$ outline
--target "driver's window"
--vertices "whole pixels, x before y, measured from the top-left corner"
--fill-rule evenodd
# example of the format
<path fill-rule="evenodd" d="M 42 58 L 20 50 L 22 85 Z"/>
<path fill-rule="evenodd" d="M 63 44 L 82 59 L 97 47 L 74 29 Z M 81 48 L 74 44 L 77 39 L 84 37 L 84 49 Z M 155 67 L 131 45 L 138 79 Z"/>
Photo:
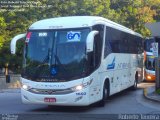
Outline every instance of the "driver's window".
<path fill-rule="evenodd" d="M 94 42 L 94 46 L 93 57 L 94 61 L 93 59 L 94 63 L 93 64 L 96 69 L 100 64 L 102 52 L 103 37 L 104 33 L 104 25 L 95 25 L 94 27 L 93 25 L 93 30 L 95 30 L 99 32 L 95 37 Z"/>

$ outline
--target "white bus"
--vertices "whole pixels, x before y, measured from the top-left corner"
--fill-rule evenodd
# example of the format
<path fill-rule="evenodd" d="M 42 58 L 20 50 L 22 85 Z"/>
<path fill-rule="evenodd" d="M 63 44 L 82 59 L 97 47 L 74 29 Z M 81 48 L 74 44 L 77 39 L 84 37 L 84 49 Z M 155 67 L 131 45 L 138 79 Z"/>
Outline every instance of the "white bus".
<path fill-rule="evenodd" d="M 144 80 L 148 82 L 155 82 L 156 77 L 155 76 L 155 55 L 153 53 L 154 46 L 156 43 L 156 42 L 155 38 L 151 37 L 152 38 L 147 38 L 144 43 L 144 64 L 145 62 L 144 67 Z"/>
<path fill-rule="evenodd" d="M 101 106 L 105 106 L 105 100 L 111 95 L 130 87 L 137 88 L 137 82 L 138 74 L 137 70 L 138 62 L 137 56 L 142 52 L 142 36 L 139 34 L 123 26 L 102 17 L 90 16 L 72 16 L 70 17 L 61 17 L 41 20 L 32 24 L 26 33 L 15 36 L 11 42 L 11 53 L 15 55 L 16 47 L 16 41 L 25 38 L 23 69 L 21 75 L 22 88 L 21 89 L 21 95 L 23 103 L 56 105 L 73 106 L 86 106 L 96 102 Z"/>

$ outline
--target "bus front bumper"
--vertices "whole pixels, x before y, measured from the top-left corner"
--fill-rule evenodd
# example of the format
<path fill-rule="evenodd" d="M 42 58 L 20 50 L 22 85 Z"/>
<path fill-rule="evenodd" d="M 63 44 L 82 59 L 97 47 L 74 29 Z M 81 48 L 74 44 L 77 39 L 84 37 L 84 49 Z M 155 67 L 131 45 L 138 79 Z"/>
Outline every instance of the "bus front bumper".
<path fill-rule="evenodd" d="M 37 94 L 33 93 L 23 89 L 22 87 L 21 89 L 21 94 L 22 102 L 26 104 L 42 104 L 51 105 L 68 106 L 86 106 L 90 104 L 89 99 L 89 95 L 88 93 L 90 92 L 85 92 L 88 90 L 84 89 L 80 91 L 77 91 L 69 94 L 53 95 Z"/>

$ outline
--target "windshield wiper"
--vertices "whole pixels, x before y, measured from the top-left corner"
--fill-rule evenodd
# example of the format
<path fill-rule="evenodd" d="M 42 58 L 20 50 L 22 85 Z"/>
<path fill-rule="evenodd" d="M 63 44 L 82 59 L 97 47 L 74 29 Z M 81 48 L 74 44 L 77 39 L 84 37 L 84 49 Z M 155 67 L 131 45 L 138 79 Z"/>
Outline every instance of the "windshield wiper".
<path fill-rule="evenodd" d="M 60 65 L 62 67 L 65 72 L 66 70 L 65 66 L 61 63 L 61 62 L 58 56 L 56 55 L 58 54 L 53 53 L 53 54 L 55 58 L 55 67 L 57 64 L 56 63 L 57 61 L 58 65 Z"/>
<path fill-rule="evenodd" d="M 43 59 L 42 64 L 46 63 L 47 61 L 49 66 L 51 65 L 51 53 L 52 55 L 51 50 L 49 47 L 47 56 Z"/>
<path fill-rule="evenodd" d="M 37 67 L 35 68 L 36 74 L 40 74 L 36 71 L 41 67 L 44 66 L 49 65 L 49 69 L 51 65 L 51 49 L 49 47 L 48 52 L 48 54 L 47 55 Z M 46 64 L 44 63 L 48 62 L 48 64 Z"/>

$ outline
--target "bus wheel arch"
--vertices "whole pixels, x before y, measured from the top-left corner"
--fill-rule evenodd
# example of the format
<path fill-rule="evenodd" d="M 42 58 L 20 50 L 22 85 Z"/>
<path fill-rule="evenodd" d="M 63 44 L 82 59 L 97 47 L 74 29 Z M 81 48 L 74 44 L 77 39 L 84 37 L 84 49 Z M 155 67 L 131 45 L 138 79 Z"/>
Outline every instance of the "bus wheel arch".
<path fill-rule="evenodd" d="M 131 87 L 132 90 L 136 90 L 137 89 L 138 79 L 138 71 L 136 71 L 135 76 L 134 85 L 132 86 Z"/>
<path fill-rule="evenodd" d="M 110 94 L 110 83 L 108 78 L 106 78 L 103 84 L 103 86 L 102 93 L 103 91 L 102 95 L 102 99 L 98 102 L 98 106 L 103 107 L 105 106 L 105 103 Z"/>
<path fill-rule="evenodd" d="M 104 84 L 105 84 L 108 91 L 107 93 L 107 97 L 109 97 L 110 93 L 110 83 L 109 78 L 106 78 L 104 82 Z"/>

